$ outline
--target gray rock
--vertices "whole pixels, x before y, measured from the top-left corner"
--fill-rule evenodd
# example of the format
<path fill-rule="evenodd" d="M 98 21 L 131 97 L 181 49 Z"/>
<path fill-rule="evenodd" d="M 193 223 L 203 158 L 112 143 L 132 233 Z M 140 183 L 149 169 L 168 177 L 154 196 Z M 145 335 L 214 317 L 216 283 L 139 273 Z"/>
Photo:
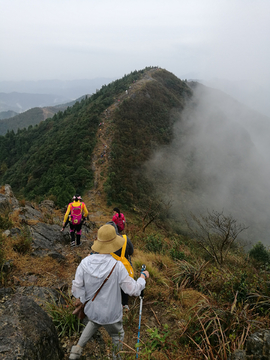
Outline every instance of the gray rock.
<path fill-rule="evenodd" d="M 31 298 L 17 294 L 13 295 L 8 294 L 1 300 L 0 313 L 1 320 L 0 327 L 0 359 L 11 360 L 17 359 L 28 360 L 42 359 L 59 360 L 64 359 L 64 354 L 59 341 L 56 330 L 51 319 L 45 311 L 38 305 Z"/>
<path fill-rule="evenodd" d="M 10 231 L 11 234 L 9 235 L 13 236 L 11 237 L 16 236 L 21 234 L 21 230 L 18 228 L 12 228 Z"/>
<path fill-rule="evenodd" d="M 50 253 L 49 251 L 47 255 L 56 260 L 60 263 L 65 262 L 66 258 L 65 256 L 57 252 L 55 252 L 51 251 Z"/>
<path fill-rule="evenodd" d="M 2 234 L 6 237 L 10 236 L 11 234 L 10 230 L 5 230 Z"/>
<path fill-rule="evenodd" d="M 19 207 L 19 203 L 17 199 L 15 198 L 10 186 L 11 185 L 6 184 L 4 187 L 4 193 L 0 193 L 0 209 L 1 211 L 5 211 L 6 209 L 11 208 L 13 209 Z"/>
<path fill-rule="evenodd" d="M 21 207 L 20 209 L 20 213 L 19 217 L 22 221 L 27 222 L 27 220 L 37 220 L 41 219 L 42 215 L 42 213 L 31 206 L 27 205 L 25 207 Z"/>
<path fill-rule="evenodd" d="M 68 241 L 61 231 L 61 227 L 58 225 L 51 225 L 43 223 L 38 223 L 35 225 L 29 226 L 30 232 L 32 239 L 32 247 L 34 250 L 33 254 L 41 256 L 45 255 L 49 251 L 57 252 L 57 250 L 61 250 L 63 245 L 69 243 L 69 236 Z"/>
<path fill-rule="evenodd" d="M 236 350 L 232 355 L 231 360 L 247 360 L 246 353 L 246 351 L 244 350 Z"/>
<path fill-rule="evenodd" d="M 247 359 L 266 360 L 270 359 L 270 330 L 260 330 L 250 335 L 247 340 L 246 347 Z M 254 357 L 248 357 L 252 355 Z"/>

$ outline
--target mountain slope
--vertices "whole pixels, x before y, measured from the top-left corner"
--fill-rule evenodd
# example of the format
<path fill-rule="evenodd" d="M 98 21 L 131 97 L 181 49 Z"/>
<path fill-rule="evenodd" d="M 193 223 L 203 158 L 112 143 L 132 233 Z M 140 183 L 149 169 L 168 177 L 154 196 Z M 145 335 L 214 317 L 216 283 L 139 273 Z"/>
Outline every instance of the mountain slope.
<path fill-rule="evenodd" d="M 270 171 L 265 154 L 269 152 L 267 119 L 252 111 L 223 93 L 197 84 L 183 82 L 168 71 L 157 68 L 147 68 L 132 73 L 106 86 L 90 97 L 77 102 L 74 106 L 53 116 L 32 129 L 9 133 L 0 139 L 0 181 L 11 185 L 15 193 L 27 199 L 39 201 L 47 197 L 53 199 L 60 208 L 68 203 L 71 193 L 93 190 L 100 193 L 105 204 L 117 203 L 126 209 L 154 209 L 165 218 L 172 219 L 177 229 L 185 230 L 185 219 L 191 211 L 204 212 L 208 209 L 225 210 L 250 227 L 248 239 L 253 242 L 259 232 L 261 241 L 266 242 L 270 235 L 268 200 L 265 194 L 270 192 L 268 179 Z M 162 212 L 162 204 L 168 208 Z"/>
<path fill-rule="evenodd" d="M 142 72 L 136 72 L 108 86 L 104 87 L 90 98 L 77 103 L 71 108 L 57 114 L 33 128 L 21 130 L 15 135 L 13 131 L 0 138 L 0 146 L 1 182 L 9 182 L 15 191 L 30 199 L 51 196 L 61 207 L 70 199 L 70 193 L 81 192 L 92 187 L 93 175 L 91 159 L 93 149 L 95 145 L 98 126 L 102 112 L 114 101 L 113 96 L 118 93 L 125 90 L 130 84 L 140 76 Z"/>

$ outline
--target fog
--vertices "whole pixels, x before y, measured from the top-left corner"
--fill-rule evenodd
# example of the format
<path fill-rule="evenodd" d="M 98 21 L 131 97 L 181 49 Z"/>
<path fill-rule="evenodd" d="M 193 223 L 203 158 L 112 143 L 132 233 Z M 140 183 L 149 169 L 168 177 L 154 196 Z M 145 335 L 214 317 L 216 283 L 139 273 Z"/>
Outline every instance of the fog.
<path fill-rule="evenodd" d="M 180 115 L 174 126 L 174 138 L 171 145 L 162 148 L 154 154 L 146 167 L 149 179 L 153 179 L 157 191 L 162 197 L 165 202 L 171 201 L 170 215 L 183 226 L 184 220 L 192 212 L 199 216 L 213 210 L 232 216 L 240 223 L 250 227 L 240 235 L 251 243 L 261 242 L 270 246 L 270 176 L 270 167 L 268 158 L 270 153 L 269 124 L 270 119 L 246 107 L 223 93 L 201 85 L 195 89 L 193 98 Z"/>

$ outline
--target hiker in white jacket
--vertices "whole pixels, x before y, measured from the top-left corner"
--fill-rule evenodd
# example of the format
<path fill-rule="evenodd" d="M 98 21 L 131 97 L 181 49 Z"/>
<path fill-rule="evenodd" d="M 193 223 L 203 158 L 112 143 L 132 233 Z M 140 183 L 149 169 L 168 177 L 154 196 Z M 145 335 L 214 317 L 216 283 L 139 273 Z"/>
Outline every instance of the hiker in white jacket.
<path fill-rule="evenodd" d="M 121 289 L 131 296 L 139 296 L 141 292 L 145 287 L 146 282 L 146 278 L 149 278 L 149 273 L 145 270 L 136 281 L 130 277 L 123 263 L 114 259 L 110 254 L 122 248 L 125 241 L 123 237 L 117 235 L 113 226 L 107 224 L 98 229 L 97 239 L 93 243 L 92 250 L 98 253 L 90 255 L 83 259 L 76 270 L 75 279 L 72 283 L 72 294 L 83 303 L 86 303 L 84 311 L 89 320 L 85 328 L 82 333 L 77 345 L 72 347 L 69 359 L 79 359 L 88 340 L 93 336 L 100 326 L 104 327 L 111 337 L 114 345 L 113 358 L 117 358 L 115 354 L 122 348 L 121 343 L 124 339 L 124 331 L 122 323 L 122 319 L 123 313 L 121 301 Z M 109 276 L 108 280 L 104 281 Z"/>

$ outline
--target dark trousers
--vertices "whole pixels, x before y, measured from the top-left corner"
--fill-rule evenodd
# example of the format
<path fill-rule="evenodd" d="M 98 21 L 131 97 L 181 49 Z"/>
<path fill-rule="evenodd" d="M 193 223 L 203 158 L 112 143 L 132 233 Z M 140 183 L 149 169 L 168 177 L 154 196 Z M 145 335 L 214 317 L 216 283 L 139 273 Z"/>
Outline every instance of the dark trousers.
<path fill-rule="evenodd" d="M 77 224 L 75 225 L 71 223 L 70 224 L 70 234 L 72 243 L 74 240 L 75 242 L 75 232 L 76 234 L 76 245 L 80 245 L 81 234 L 82 222 L 81 224 Z"/>
<path fill-rule="evenodd" d="M 122 303 L 123 306 L 128 305 L 129 297 L 129 295 L 123 292 L 123 290 L 121 289 Z"/>

